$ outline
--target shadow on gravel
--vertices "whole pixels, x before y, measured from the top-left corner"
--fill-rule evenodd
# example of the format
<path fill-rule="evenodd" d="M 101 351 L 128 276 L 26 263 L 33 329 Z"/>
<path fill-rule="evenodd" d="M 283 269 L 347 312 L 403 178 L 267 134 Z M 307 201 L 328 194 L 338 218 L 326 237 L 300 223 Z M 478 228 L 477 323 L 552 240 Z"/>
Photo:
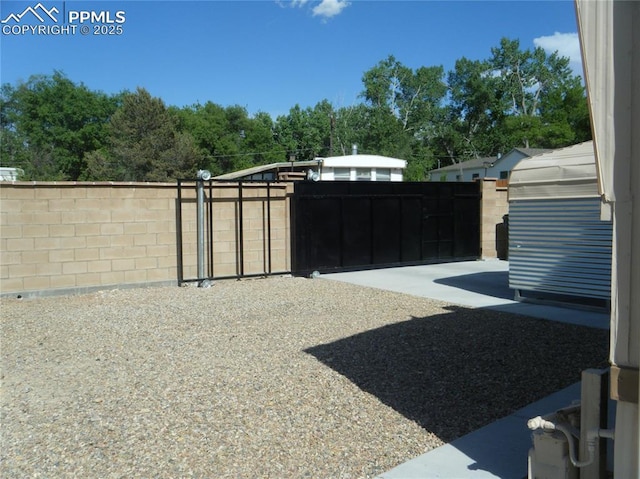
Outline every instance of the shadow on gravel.
<path fill-rule="evenodd" d="M 609 332 L 602 330 L 565 324 L 482 309 L 447 307 L 448 313 L 410 320 L 361 333 L 332 343 L 315 346 L 305 351 L 350 380 L 362 389 L 447 442 L 457 438 L 578 381 L 583 369 L 607 367 Z"/>

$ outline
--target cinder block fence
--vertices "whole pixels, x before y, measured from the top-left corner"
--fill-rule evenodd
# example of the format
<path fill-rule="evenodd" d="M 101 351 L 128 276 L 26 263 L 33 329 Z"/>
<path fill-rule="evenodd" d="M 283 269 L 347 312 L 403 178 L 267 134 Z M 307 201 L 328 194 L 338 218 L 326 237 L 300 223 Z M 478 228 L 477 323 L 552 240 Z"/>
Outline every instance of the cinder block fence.
<path fill-rule="evenodd" d="M 13 182 L 0 184 L 0 296 L 26 297 L 45 294 L 60 294 L 118 287 L 177 284 L 178 271 L 177 198 L 176 184 L 140 183 Z M 213 239 L 213 268 L 216 274 L 235 274 L 239 267 L 238 237 L 239 215 L 237 189 L 220 187 L 213 192 Z M 259 272 L 266 263 L 264 246 L 266 235 L 265 187 L 258 184 L 244 186 L 244 195 L 248 200 L 243 209 L 244 251 L 244 273 Z M 274 271 L 290 269 L 288 197 L 286 185 L 270 188 L 272 197 L 270 212 L 272 254 L 270 258 Z M 184 277 L 197 277 L 196 244 L 196 209 L 195 186 L 185 196 L 182 208 L 182 261 Z"/>
<path fill-rule="evenodd" d="M 508 236 L 507 225 L 504 221 L 504 216 L 508 214 L 509 210 L 508 203 L 508 184 L 503 180 L 497 180 L 494 178 L 485 178 L 481 180 L 481 192 L 482 196 L 481 205 L 481 229 L 480 233 L 481 249 L 482 258 L 487 259 L 498 258 L 503 259 L 507 259 L 508 241 Z"/>
<path fill-rule="evenodd" d="M 159 285 L 177 285 L 180 271 L 184 280 L 197 279 L 197 208 L 195 184 L 181 189 L 180 202 L 176 183 L 0 182 L 0 297 L 26 297 L 84 292 L 101 289 Z M 207 276 L 219 277 L 291 271 L 291 225 L 290 202 L 293 192 L 293 183 L 274 183 L 267 188 L 264 183 L 228 183 L 206 189 L 207 208 L 211 205 L 207 219 Z M 495 258 L 500 247 L 497 229 L 508 210 L 505 187 L 496 186 L 496 181 L 484 180 L 482 184 L 481 243 L 483 258 Z"/>

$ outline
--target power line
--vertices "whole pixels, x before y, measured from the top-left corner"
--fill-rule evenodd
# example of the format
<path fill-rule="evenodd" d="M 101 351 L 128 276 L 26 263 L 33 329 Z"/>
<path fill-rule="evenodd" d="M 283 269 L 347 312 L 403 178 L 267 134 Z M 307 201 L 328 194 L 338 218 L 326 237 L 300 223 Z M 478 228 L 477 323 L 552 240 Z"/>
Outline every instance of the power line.
<path fill-rule="evenodd" d="M 259 152 L 252 152 L 232 154 L 228 154 L 208 155 L 206 157 L 207 159 L 212 158 L 225 158 L 232 157 L 253 156 L 262 155 L 270 153 L 274 153 L 274 149 L 269 151 Z M 303 148 L 305 149 L 288 150 L 284 150 L 285 153 L 289 152 L 292 153 L 301 153 L 306 152 L 313 151 L 313 148 Z"/>

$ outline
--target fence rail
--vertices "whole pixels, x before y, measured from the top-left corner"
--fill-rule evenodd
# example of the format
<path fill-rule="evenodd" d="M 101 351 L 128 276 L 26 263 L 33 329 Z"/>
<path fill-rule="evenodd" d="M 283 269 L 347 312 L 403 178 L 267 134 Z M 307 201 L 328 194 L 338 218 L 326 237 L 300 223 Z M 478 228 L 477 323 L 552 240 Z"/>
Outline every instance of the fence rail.
<path fill-rule="evenodd" d="M 234 279 L 286 274 L 290 273 L 289 246 L 289 196 L 290 184 L 286 182 L 244 181 L 229 182 L 229 181 L 212 180 L 179 180 L 177 184 L 177 199 L 176 214 L 178 283 L 201 282 L 219 279 Z M 197 199 L 197 190 L 200 186 L 205 197 L 200 205 Z M 203 252 L 198 255 L 199 234 L 204 240 Z M 204 214 L 204 225 L 198 226 L 198 214 Z M 197 228 L 205 228 L 200 233 Z"/>

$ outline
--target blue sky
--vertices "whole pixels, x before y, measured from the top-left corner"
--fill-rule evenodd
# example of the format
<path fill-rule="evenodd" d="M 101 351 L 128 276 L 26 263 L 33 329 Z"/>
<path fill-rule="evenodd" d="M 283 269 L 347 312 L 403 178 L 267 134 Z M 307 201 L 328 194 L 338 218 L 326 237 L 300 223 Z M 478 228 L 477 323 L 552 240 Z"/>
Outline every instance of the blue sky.
<path fill-rule="evenodd" d="M 358 103 L 363 73 L 391 54 L 408 67 L 442 65 L 448 72 L 460 57 L 479 60 L 489 58 L 491 48 L 498 46 L 501 38 L 520 39 L 522 49 L 539 46 L 572 58 L 576 74 L 581 74 L 576 22 L 573 0 L 521 1 L 435 1 L 314 0 L 156 1 L 46 1 L 16 2 L 1 0 L 0 19 L 5 21 L 0 39 L 0 82 L 15 84 L 34 74 L 50 74 L 60 69 L 73 81 L 110 94 L 143 87 L 169 105 L 183 106 L 210 101 L 224 106 L 241 105 L 251 113 L 264 110 L 274 116 L 287 113 L 296 103 L 305 109 L 326 98 L 337 108 Z M 36 35 L 20 30 L 23 26 L 54 25 L 48 18 L 42 24 L 30 11 L 18 20 L 14 17 L 39 3 L 49 12 L 56 7 L 58 25 L 75 26 L 75 33 L 55 36 L 51 30 Z M 101 17 L 81 23 L 69 20 L 71 12 L 103 13 Z M 93 35 L 102 29 L 119 35 Z M 83 26 L 90 30 L 87 36 L 79 31 Z"/>

